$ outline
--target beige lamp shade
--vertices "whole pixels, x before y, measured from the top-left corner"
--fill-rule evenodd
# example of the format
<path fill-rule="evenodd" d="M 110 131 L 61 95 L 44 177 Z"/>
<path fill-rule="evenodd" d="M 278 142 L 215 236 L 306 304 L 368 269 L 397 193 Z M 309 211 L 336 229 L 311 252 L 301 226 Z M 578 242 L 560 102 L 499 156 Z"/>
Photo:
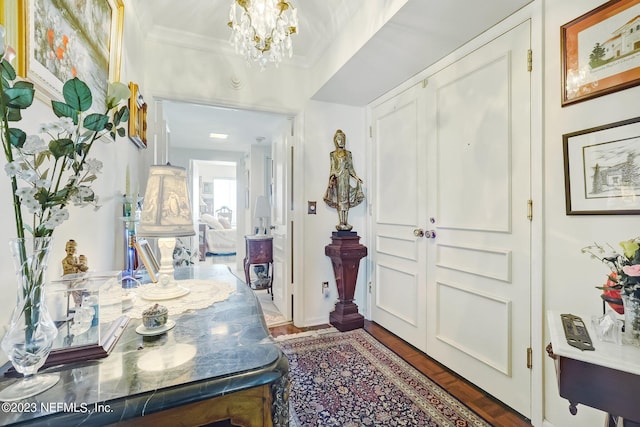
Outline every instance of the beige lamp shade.
<path fill-rule="evenodd" d="M 185 168 L 168 165 L 157 165 L 150 167 L 143 208 L 137 232 L 138 235 L 146 237 L 168 237 L 191 236 L 195 235 L 190 201 L 188 192 L 186 172 Z"/>

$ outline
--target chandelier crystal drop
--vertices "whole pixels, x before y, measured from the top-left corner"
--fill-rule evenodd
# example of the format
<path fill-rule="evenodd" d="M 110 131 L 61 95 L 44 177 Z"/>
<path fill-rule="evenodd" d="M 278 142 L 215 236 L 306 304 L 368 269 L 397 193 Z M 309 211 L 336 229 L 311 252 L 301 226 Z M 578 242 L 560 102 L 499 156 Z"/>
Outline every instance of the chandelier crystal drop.
<path fill-rule="evenodd" d="M 236 52 L 244 56 L 248 62 L 256 62 L 262 71 L 270 61 L 278 66 L 285 54 L 290 58 L 293 56 L 291 35 L 296 34 L 298 30 L 298 24 L 297 11 L 290 2 L 283 0 L 234 0 L 231 5 L 228 24 L 232 31 L 230 42 L 235 48 Z"/>

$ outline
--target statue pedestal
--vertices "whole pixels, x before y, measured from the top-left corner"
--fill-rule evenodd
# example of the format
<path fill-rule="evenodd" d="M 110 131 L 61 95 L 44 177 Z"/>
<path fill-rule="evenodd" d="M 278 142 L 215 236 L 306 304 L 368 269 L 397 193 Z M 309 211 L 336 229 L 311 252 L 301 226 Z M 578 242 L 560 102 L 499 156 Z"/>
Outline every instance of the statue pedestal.
<path fill-rule="evenodd" d="M 353 301 L 360 260 L 367 255 L 367 248 L 359 243 L 360 238 L 355 232 L 345 231 L 332 232 L 332 243 L 325 246 L 325 254 L 331 259 L 338 291 L 339 295 L 339 300 L 335 306 L 335 310 L 330 313 L 330 323 L 342 332 L 364 327 L 364 317 L 358 313 L 358 307 Z"/>

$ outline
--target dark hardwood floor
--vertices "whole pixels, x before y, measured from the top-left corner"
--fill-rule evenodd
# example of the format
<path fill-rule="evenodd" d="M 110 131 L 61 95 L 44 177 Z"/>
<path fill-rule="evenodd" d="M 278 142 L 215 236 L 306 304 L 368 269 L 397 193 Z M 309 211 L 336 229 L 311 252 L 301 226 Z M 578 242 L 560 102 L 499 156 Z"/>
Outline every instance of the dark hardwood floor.
<path fill-rule="evenodd" d="M 508 407 L 490 396 L 426 355 L 380 326 L 373 322 L 365 321 L 365 330 L 378 340 L 397 354 L 414 367 L 477 413 L 493 426 L 500 427 L 531 427 L 530 422 Z M 277 336 L 330 327 L 330 325 L 325 325 L 309 328 L 297 328 L 291 324 L 269 328 L 273 337 Z"/>

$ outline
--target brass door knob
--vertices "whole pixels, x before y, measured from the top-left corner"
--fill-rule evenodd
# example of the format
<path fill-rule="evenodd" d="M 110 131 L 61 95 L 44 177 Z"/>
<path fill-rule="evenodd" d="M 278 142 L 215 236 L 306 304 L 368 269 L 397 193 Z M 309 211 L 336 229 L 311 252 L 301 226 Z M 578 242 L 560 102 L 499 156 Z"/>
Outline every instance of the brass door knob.
<path fill-rule="evenodd" d="M 417 237 L 423 237 L 424 235 L 424 231 L 425 230 L 417 228 L 419 229 L 414 229 L 413 234 Z"/>

